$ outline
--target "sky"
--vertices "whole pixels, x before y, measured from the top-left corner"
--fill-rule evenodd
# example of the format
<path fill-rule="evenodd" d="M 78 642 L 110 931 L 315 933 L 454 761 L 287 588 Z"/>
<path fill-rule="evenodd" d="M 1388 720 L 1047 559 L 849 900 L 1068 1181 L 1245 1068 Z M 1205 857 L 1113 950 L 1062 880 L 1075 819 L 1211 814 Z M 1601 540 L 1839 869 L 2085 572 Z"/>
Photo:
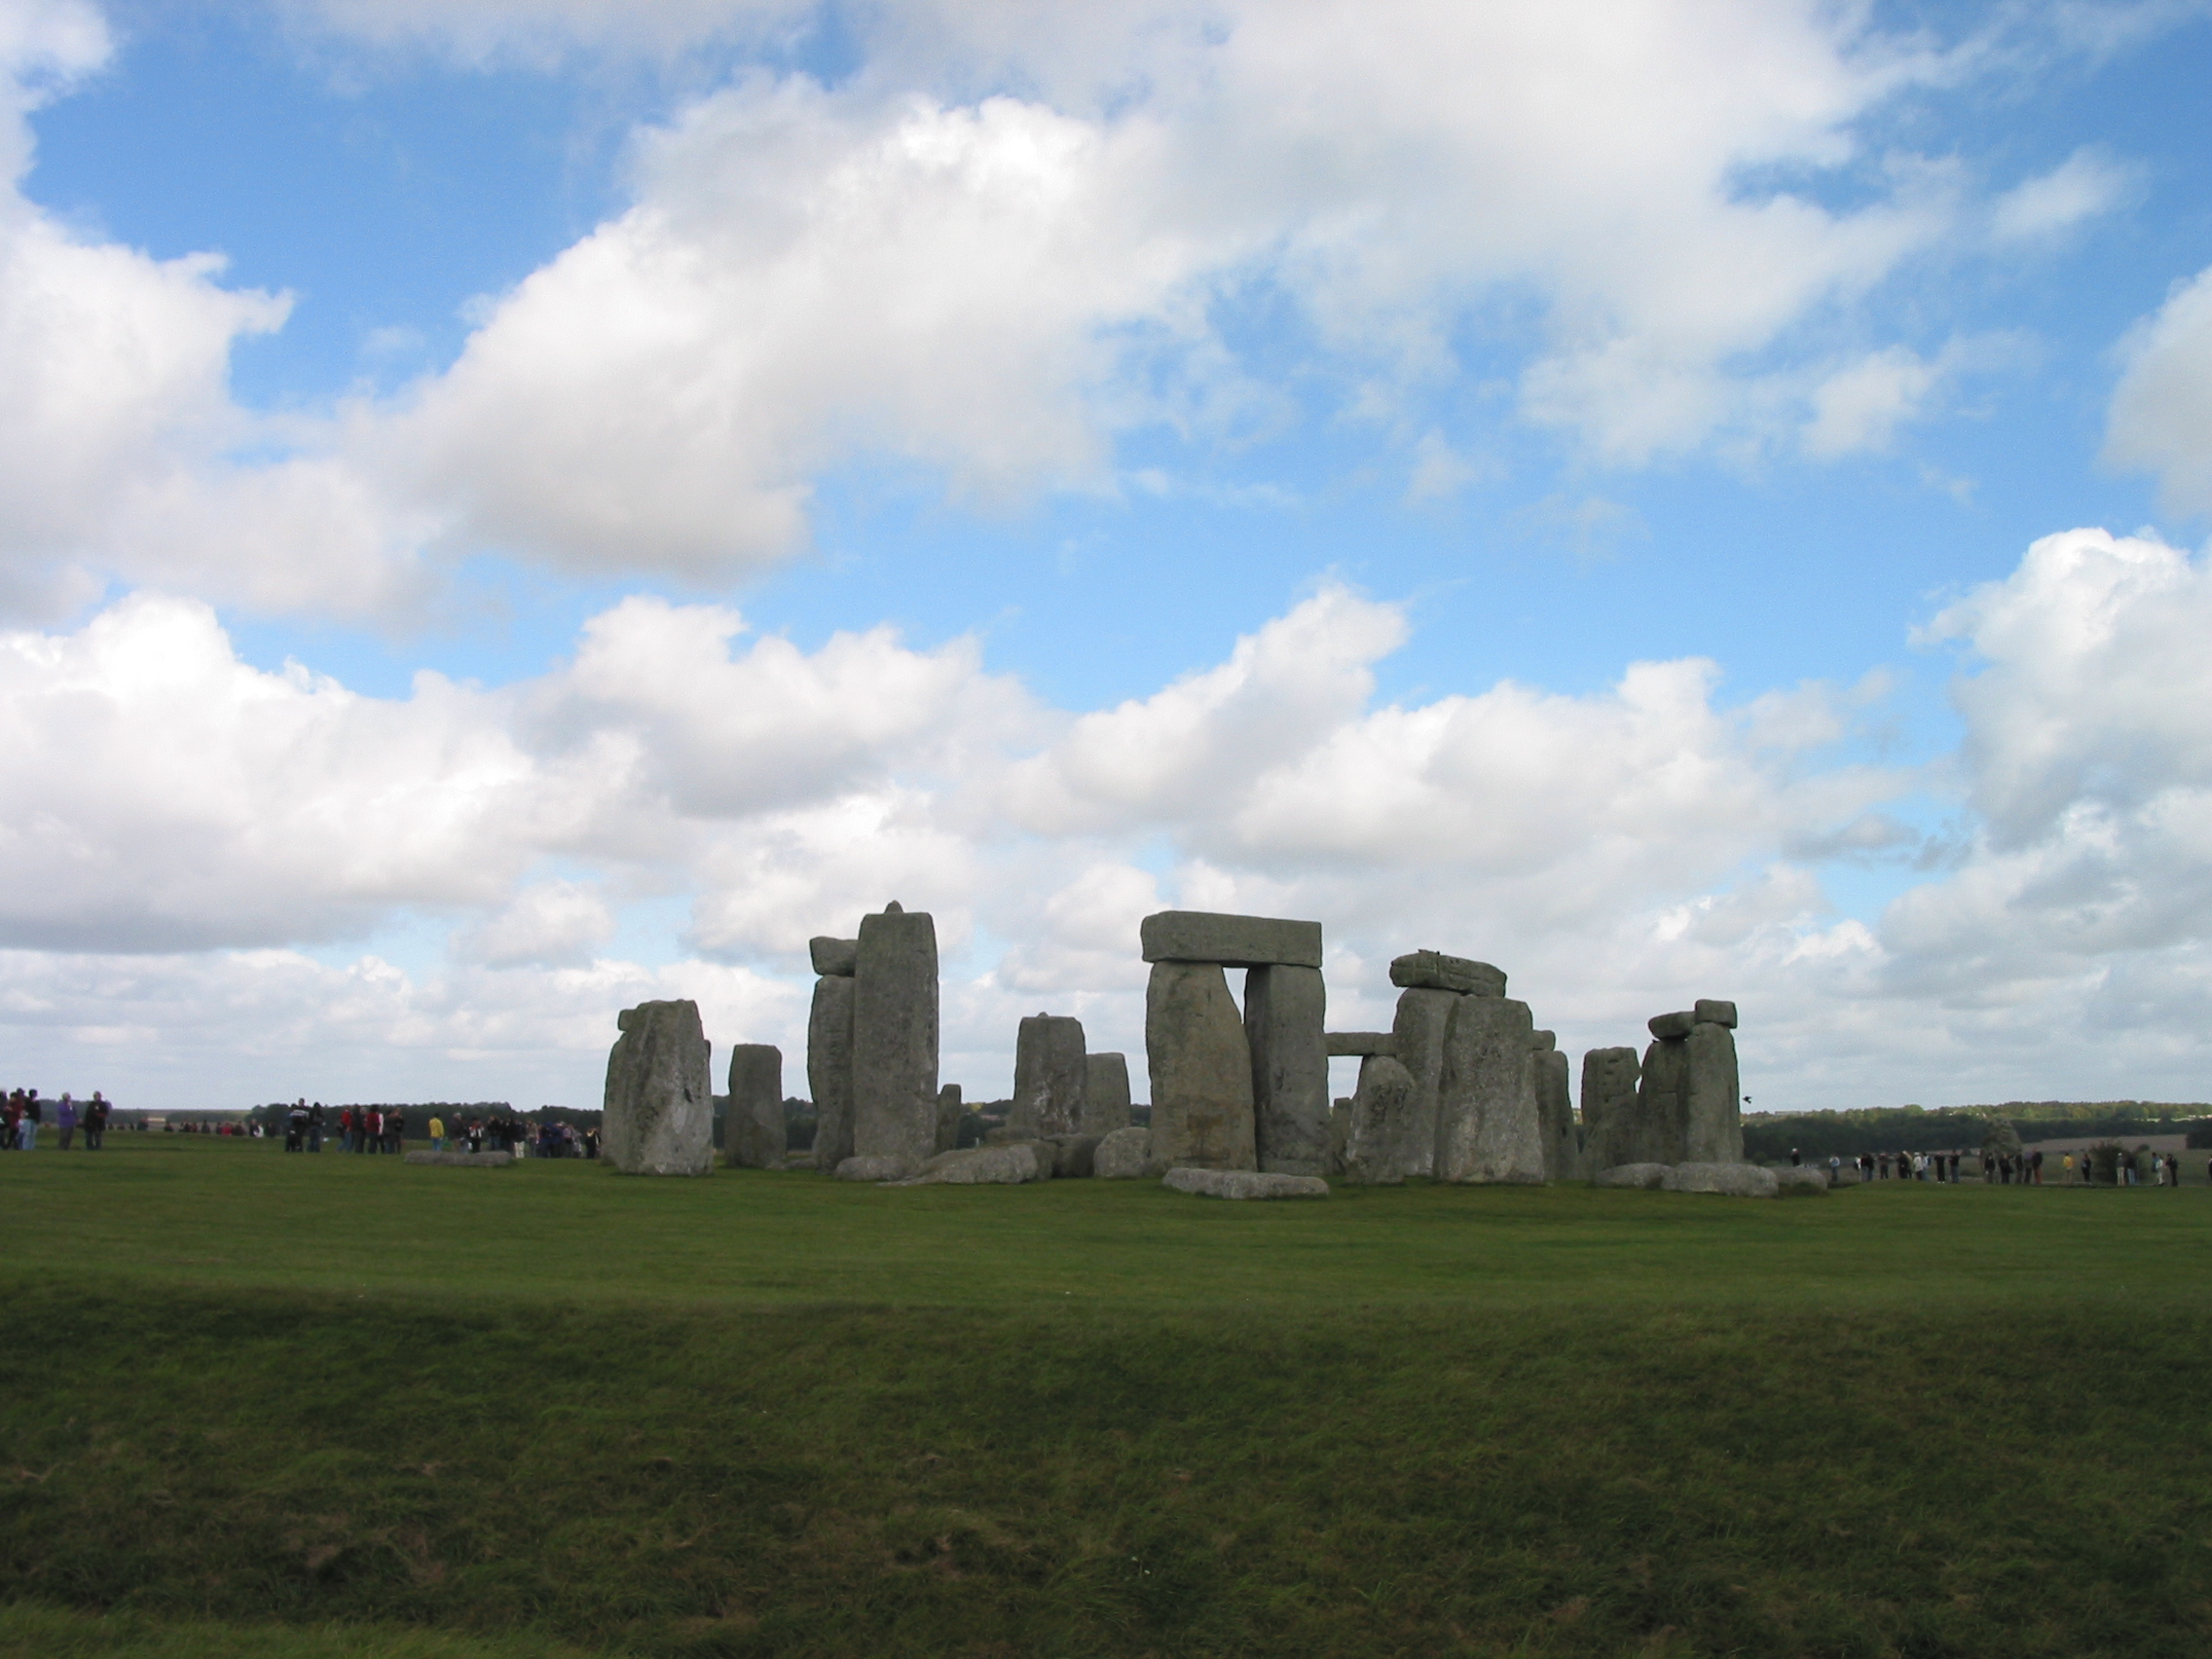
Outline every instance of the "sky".
<path fill-rule="evenodd" d="M 2212 8 L 2177 0 L 1916 6 L 1759 0 L 0 0 L 0 1069 L 9 1084 L 199 1110 L 295 1097 L 597 1104 L 617 1010 L 651 997 L 695 997 L 714 1044 L 777 1042 L 802 1094 L 808 941 L 894 900 L 936 915 L 943 969 L 943 1076 L 979 1100 L 1008 1092 L 1018 1018 L 1071 1013 L 1143 1080 L 1142 915 L 1171 905 L 1321 920 L 1333 1028 L 1386 1026 L 1391 956 L 1425 946 L 1494 962 L 1568 1051 L 1641 1041 L 1649 1014 L 1731 997 L 1752 1110 L 2212 1094 Z"/>

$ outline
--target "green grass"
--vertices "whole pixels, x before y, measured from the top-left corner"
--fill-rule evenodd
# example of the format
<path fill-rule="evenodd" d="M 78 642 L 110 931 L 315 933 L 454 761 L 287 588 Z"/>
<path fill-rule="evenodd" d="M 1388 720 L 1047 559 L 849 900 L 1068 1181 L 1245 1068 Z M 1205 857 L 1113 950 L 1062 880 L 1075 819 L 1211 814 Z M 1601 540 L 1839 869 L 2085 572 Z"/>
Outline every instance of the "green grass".
<path fill-rule="evenodd" d="M 2212 1617 L 2212 1200 L 2205 1193 L 1882 1185 L 1792 1204 L 1585 1190 L 1346 1190 L 1323 1203 L 1240 1206 L 1188 1198 L 1143 1182 L 885 1191 L 802 1176 L 720 1172 L 704 1182 L 624 1180 L 581 1162 L 449 1171 L 253 1145 L 113 1139 L 103 1156 L 0 1157 L 14 1293 L 0 1318 L 0 1654 L 504 1657 L 516 1653 L 788 1654 L 2196 1654 Z"/>

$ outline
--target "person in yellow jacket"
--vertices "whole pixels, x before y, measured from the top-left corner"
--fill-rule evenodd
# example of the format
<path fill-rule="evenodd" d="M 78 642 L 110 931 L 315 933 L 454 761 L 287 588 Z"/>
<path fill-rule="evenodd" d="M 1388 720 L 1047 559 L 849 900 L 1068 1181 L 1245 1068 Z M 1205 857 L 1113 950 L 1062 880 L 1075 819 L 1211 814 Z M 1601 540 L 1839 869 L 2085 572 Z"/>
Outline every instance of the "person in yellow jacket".
<path fill-rule="evenodd" d="M 428 1135 L 434 1149 L 441 1152 L 446 1150 L 445 1130 L 442 1119 L 434 1113 L 430 1118 L 427 1126 Z"/>

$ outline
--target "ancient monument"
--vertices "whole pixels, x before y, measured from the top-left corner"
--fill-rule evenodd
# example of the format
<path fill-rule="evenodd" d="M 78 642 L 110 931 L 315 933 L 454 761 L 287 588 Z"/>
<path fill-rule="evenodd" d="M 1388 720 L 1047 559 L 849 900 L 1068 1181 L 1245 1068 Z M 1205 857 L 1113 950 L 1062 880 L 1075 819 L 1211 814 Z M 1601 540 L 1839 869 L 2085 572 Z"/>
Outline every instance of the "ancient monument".
<path fill-rule="evenodd" d="M 1078 1018 L 1041 1014 L 1020 1020 L 1017 1035 L 1013 1103 L 1009 1118 L 1010 1132 L 1024 1139 L 1079 1132 L 1088 1089 L 1088 1069 L 1084 1028 Z"/>
<path fill-rule="evenodd" d="M 649 1001 L 619 1013 L 617 1023 L 620 1034 L 610 1051 L 603 1104 L 604 1153 L 612 1167 L 627 1174 L 704 1175 L 711 1172 L 713 1160 L 710 1049 L 695 1001 Z"/>
<path fill-rule="evenodd" d="M 723 1146 L 725 1162 L 732 1166 L 780 1170 L 786 1164 L 786 1137 L 783 1101 L 781 1051 L 771 1045 L 738 1044 L 731 1049 Z"/>
<path fill-rule="evenodd" d="M 857 943 L 851 1031 L 852 1158 L 832 1166 L 841 1174 L 856 1159 L 864 1166 L 851 1171 L 852 1178 L 879 1179 L 909 1175 L 936 1153 L 939 1083 L 939 971 L 934 920 L 927 912 L 906 913 L 895 900 L 883 911 L 864 917 Z"/>

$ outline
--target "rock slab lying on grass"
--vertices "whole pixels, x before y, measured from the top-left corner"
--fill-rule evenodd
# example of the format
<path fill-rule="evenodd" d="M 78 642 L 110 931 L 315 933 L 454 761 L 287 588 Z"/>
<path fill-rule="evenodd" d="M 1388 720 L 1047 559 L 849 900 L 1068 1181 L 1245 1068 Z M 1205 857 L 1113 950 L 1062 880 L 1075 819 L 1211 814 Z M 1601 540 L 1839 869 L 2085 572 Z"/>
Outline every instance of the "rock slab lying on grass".
<path fill-rule="evenodd" d="M 488 1167 L 506 1166 L 516 1161 L 513 1154 L 505 1151 L 489 1151 L 476 1153 L 425 1149 L 406 1151 L 403 1161 L 412 1164 L 469 1167 Z"/>
<path fill-rule="evenodd" d="M 848 1181 L 870 1182 L 893 1182 L 906 1179 L 916 1173 L 920 1161 L 887 1157 L 854 1156 L 841 1161 L 833 1170 L 835 1178 Z"/>
<path fill-rule="evenodd" d="M 1099 1179 L 1138 1179 L 1148 1173 L 1150 1131 L 1146 1127 L 1133 1125 L 1116 1130 L 1102 1137 L 1093 1151 L 1093 1176 Z"/>
<path fill-rule="evenodd" d="M 1777 1196 L 1779 1185 L 1775 1172 L 1756 1165 L 1746 1163 L 1683 1162 L 1674 1166 L 1665 1184 L 1665 1190 L 1724 1196 L 1770 1198 Z"/>
<path fill-rule="evenodd" d="M 713 1168 L 711 1053 L 696 1003 L 690 1000 L 648 1001 L 620 1013 L 617 1023 L 621 1034 L 610 1050 L 603 1101 L 604 1152 L 609 1164 L 622 1173 L 693 1176 L 709 1174 Z"/>
<path fill-rule="evenodd" d="M 1267 1172 L 1185 1167 L 1168 1170 L 1161 1183 L 1169 1189 L 1197 1196 L 1233 1199 L 1325 1198 L 1331 1193 L 1327 1182 L 1322 1178 Z"/>
<path fill-rule="evenodd" d="M 1024 1184 L 1050 1177 L 1050 1167 L 1044 1167 L 1039 1148 L 1034 1142 L 965 1149 L 933 1159 L 920 1174 L 899 1184 L 905 1185 L 938 1184 Z"/>
<path fill-rule="evenodd" d="M 1670 1165 L 1653 1162 L 1633 1162 L 1604 1169 L 1595 1176 L 1593 1185 L 1604 1188 L 1621 1188 L 1651 1191 L 1663 1190 L 1672 1171 Z"/>
<path fill-rule="evenodd" d="M 1803 1187 L 1826 1193 L 1831 1186 L 1826 1169 L 1808 1166 L 1792 1166 L 1772 1170 L 1780 1190 Z"/>

